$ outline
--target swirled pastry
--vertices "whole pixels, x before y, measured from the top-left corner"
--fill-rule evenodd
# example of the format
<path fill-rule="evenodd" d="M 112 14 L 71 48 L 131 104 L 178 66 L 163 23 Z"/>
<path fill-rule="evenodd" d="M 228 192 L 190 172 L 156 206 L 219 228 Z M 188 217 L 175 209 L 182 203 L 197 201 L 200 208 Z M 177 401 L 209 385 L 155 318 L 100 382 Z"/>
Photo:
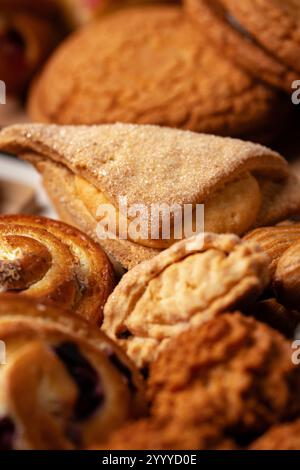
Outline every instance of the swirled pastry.
<path fill-rule="evenodd" d="M 126 268 L 131 268 L 143 260 L 151 258 L 184 236 L 176 233 L 176 222 L 180 226 L 185 208 L 190 204 L 193 210 L 192 219 L 194 223 L 197 204 L 205 204 L 204 229 L 211 232 L 244 234 L 254 227 L 275 223 L 300 210 L 300 185 L 298 179 L 291 173 L 287 163 L 280 155 L 262 146 L 236 140 L 153 126 L 119 124 L 96 126 L 62 126 L 37 124 L 9 127 L 0 133 L 0 150 L 16 154 L 33 163 L 42 174 L 49 194 L 62 219 L 77 226 L 95 238 L 111 254 Z M 128 209 L 140 205 L 146 210 L 146 233 L 128 230 L 135 218 Z M 98 212 L 103 207 L 109 208 L 115 221 L 115 232 L 113 237 L 101 237 L 104 226 L 111 220 Z M 157 219 L 153 214 L 153 205 L 169 208 L 166 214 Z M 163 232 L 163 221 L 170 224 L 170 236 L 165 236 Z M 125 206 L 119 203 L 125 198 Z"/>
<path fill-rule="evenodd" d="M 239 238 L 233 235 L 223 235 L 205 234 L 203 239 L 202 235 L 177 243 L 154 258 L 135 267 L 124 276 L 108 300 L 104 310 L 103 330 L 120 344 L 139 367 L 147 366 L 168 343 L 170 339 L 185 330 L 199 325 L 229 309 L 248 306 L 261 293 L 268 282 L 268 259 L 256 245 L 241 242 Z"/>
<path fill-rule="evenodd" d="M 0 291 L 20 292 L 29 297 L 41 300 L 50 300 L 61 304 L 95 324 L 101 325 L 103 315 L 103 307 L 114 286 L 113 272 L 109 261 L 99 246 L 88 237 L 76 229 L 63 223 L 40 217 L 22 216 L 0 216 Z"/>
<path fill-rule="evenodd" d="M 76 316 L 59 311 L 57 307 L 46 306 L 20 296 L 8 296 L 4 293 L 0 298 L 0 337 L 6 347 L 6 364 L 0 367 L 0 449 L 70 449 L 86 447 L 96 441 L 106 439 L 110 432 L 130 418 L 138 417 L 145 409 L 142 379 L 126 357 L 105 335 Z"/>

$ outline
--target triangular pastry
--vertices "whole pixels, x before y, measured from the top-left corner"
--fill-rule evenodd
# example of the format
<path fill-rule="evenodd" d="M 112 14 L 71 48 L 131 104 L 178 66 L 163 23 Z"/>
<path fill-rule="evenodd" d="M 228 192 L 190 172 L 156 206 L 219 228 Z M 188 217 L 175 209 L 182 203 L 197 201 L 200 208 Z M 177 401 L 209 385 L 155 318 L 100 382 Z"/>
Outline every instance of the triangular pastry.
<path fill-rule="evenodd" d="M 15 154 L 31 162 L 40 171 L 49 194 L 62 219 L 79 227 L 99 241 L 96 231 L 101 218 L 96 216 L 100 205 L 107 204 L 115 210 L 118 221 L 116 239 L 100 240 L 104 248 L 125 268 L 131 268 L 145 259 L 149 259 L 176 241 L 171 226 L 171 239 L 163 239 L 161 231 L 162 220 L 158 223 L 149 215 L 147 236 L 126 232 L 127 239 L 120 239 L 119 234 L 123 226 L 132 222 L 132 217 L 119 206 L 120 198 L 126 198 L 127 208 L 140 203 L 151 213 L 152 204 L 165 204 L 172 208 L 175 203 L 183 211 L 185 204 L 205 204 L 204 231 L 222 233 L 229 232 L 242 235 L 254 227 L 273 224 L 288 217 L 300 210 L 300 182 L 291 172 L 287 163 L 279 154 L 259 145 L 237 140 L 148 125 L 119 124 L 96 126 L 64 126 L 35 124 L 31 125 L 18 125 L 6 128 L 0 134 L 0 150 Z M 159 233 L 158 239 L 151 237 L 151 230 L 157 228 Z M 171 209 L 171 223 L 177 214 Z"/>

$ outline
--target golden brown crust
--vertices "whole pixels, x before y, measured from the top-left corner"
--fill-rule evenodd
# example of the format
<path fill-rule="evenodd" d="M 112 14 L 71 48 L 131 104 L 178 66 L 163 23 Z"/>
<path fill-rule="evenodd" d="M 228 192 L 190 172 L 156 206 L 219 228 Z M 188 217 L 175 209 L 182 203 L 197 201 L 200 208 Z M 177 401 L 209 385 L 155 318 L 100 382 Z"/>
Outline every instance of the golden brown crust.
<path fill-rule="evenodd" d="M 300 450 L 300 420 L 297 421 L 280 425 L 273 428 L 257 440 L 250 446 L 250 450 L 273 450 L 277 451 L 282 450 Z"/>
<path fill-rule="evenodd" d="M 18 291 L 32 298 L 42 300 L 50 300 L 71 308 L 75 312 L 95 324 L 100 325 L 103 318 L 103 307 L 114 286 L 114 278 L 111 266 L 106 256 L 97 245 L 87 236 L 74 228 L 63 223 L 40 217 L 14 215 L 16 216 L 0 216 L 0 287 L 2 291 Z"/>
<path fill-rule="evenodd" d="M 29 103 L 29 111 L 33 121 L 63 124 L 95 124 L 121 122 L 144 124 L 156 124 L 221 135 L 242 136 L 259 134 L 262 129 L 278 127 L 280 111 L 285 107 L 279 105 L 279 98 L 275 92 L 254 80 L 241 70 L 225 60 L 210 47 L 206 38 L 180 8 L 160 5 L 154 8 L 136 7 L 108 15 L 76 34 L 58 49 L 33 87 Z"/>
<path fill-rule="evenodd" d="M 8 437 L 5 433 L 6 427 L 2 425 L 0 435 L 0 447 L 7 449 L 66 449 L 90 446 L 95 440 L 107 438 L 107 434 L 131 418 L 139 416 L 145 409 L 142 380 L 126 357 L 105 335 L 76 316 L 67 313 L 57 308 L 34 302 L 21 296 L 2 295 L 0 299 L 0 338 L 5 342 L 7 355 L 7 365 L 0 370 L 1 389 L 0 393 L 1 409 L 0 423 L 6 422 L 13 431 Z"/>
<path fill-rule="evenodd" d="M 268 1 L 210 0 L 186 0 L 186 8 L 217 47 L 230 59 L 247 70 L 251 74 L 285 90 L 291 92 L 291 83 L 299 77 L 296 71 L 300 71 L 299 53 L 300 45 L 297 35 L 299 30 L 298 26 L 299 8 L 296 2 L 291 1 L 279 2 L 275 0 Z"/>
<path fill-rule="evenodd" d="M 276 153 L 264 147 L 236 140 L 198 134 L 154 126 L 143 126 L 119 124 L 98 126 L 46 126 L 42 125 L 14 126 L 3 130 L 0 136 L 0 149 L 16 154 L 33 163 L 42 173 L 50 195 L 63 218 L 86 231 L 96 239 L 96 221 L 74 188 L 74 175 L 78 175 L 106 196 L 111 203 L 118 208 L 119 196 L 126 196 L 128 205 L 144 204 L 149 211 L 152 203 L 174 205 L 207 203 L 206 220 L 211 231 L 228 231 L 233 229 L 238 233 L 242 233 L 253 225 L 275 223 L 299 210 L 299 197 L 300 187 L 298 179 L 292 175 L 286 162 Z M 133 243 L 128 240 L 109 240 L 100 240 L 104 246 L 123 266 L 131 268 L 138 263 L 155 255 L 158 250 Z M 243 206 L 240 195 L 240 183 L 248 178 L 251 183 L 252 199 L 246 191 Z M 66 182 L 58 185 L 57 180 Z M 149 217 L 150 226 L 153 220 Z"/>
<path fill-rule="evenodd" d="M 131 423 L 115 432 L 109 440 L 104 444 L 100 446 L 93 446 L 92 450 L 163 450 L 235 450 L 236 446 L 233 441 L 222 436 L 219 431 L 213 424 L 207 423 L 203 423 L 201 429 L 192 426 L 188 427 L 184 426 L 180 421 L 163 420 L 151 418 L 141 420 Z"/>
<path fill-rule="evenodd" d="M 238 308 L 252 303 L 263 290 L 268 282 L 268 261 L 264 254 L 254 245 L 241 242 L 239 238 L 233 235 L 224 235 L 204 234 L 177 243 L 154 258 L 135 267 L 125 275 L 109 298 L 105 307 L 103 328 L 105 332 L 122 346 L 137 365 L 142 368 L 152 362 L 160 351 L 166 347 L 171 337 L 176 336 L 184 330 L 198 325 L 231 308 Z"/>
<path fill-rule="evenodd" d="M 290 343 L 275 331 L 251 318 L 232 313 L 222 315 L 198 328 L 187 331 L 171 342 L 150 368 L 149 393 L 153 403 L 153 413 L 157 416 L 178 417 L 188 423 L 201 424 L 204 418 L 209 420 L 230 436 L 242 442 L 266 430 L 269 426 L 299 414 L 300 408 L 299 400 L 300 370 L 291 360 L 292 349 Z"/>

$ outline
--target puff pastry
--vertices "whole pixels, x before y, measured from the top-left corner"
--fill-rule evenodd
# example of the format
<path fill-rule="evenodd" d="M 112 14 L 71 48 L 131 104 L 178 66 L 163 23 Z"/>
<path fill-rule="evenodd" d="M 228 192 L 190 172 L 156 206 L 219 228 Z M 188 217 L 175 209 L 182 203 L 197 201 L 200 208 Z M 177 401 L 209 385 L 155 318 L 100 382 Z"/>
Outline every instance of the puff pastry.
<path fill-rule="evenodd" d="M 111 431 L 118 427 L 128 419 L 141 415 L 145 410 L 142 379 L 121 350 L 108 339 L 103 333 L 89 325 L 78 317 L 65 313 L 57 308 L 36 303 L 30 299 L 2 294 L 0 298 L 0 337 L 6 346 L 6 364 L 0 367 L 0 450 L 19 449 L 73 449 L 86 447 L 99 440 L 105 439 Z"/>
<path fill-rule="evenodd" d="M 0 291 L 9 291 L 20 292 L 29 297 L 41 300 L 50 300 L 61 304 L 95 324 L 100 325 L 103 318 L 103 307 L 114 286 L 114 279 L 111 265 L 101 248 L 88 237 L 76 229 L 63 223 L 40 217 L 15 215 L 13 216 L 0 216 Z"/>
<path fill-rule="evenodd" d="M 184 330 L 201 324 L 227 310 L 248 305 L 256 299 L 268 282 L 268 258 L 255 244 L 243 243 L 235 235 L 225 235 L 205 234 L 204 238 L 200 235 L 177 243 L 154 258 L 135 267 L 124 276 L 105 305 L 103 328 L 106 333 L 121 345 L 136 364 L 142 368 L 147 366 L 169 342 L 170 338 L 176 336 Z"/>
<path fill-rule="evenodd" d="M 286 161 L 278 154 L 262 146 L 236 140 L 153 126 L 122 124 L 95 126 L 62 126 L 37 124 L 12 126 L 3 130 L 0 135 L 0 150 L 16 154 L 33 163 L 43 176 L 45 185 L 62 219 L 79 227 L 99 241 L 95 231 L 100 222 L 97 216 L 97 206 L 106 202 L 119 213 L 121 222 L 132 218 L 119 207 L 119 197 L 126 197 L 128 206 L 140 204 L 150 210 L 152 204 L 177 204 L 181 209 L 186 204 L 204 204 L 206 209 L 204 221 L 206 231 L 235 233 L 240 235 L 257 226 L 273 224 L 300 210 L 300 185 L 298 179 L 292 174 Z M 144 260 L 149 259 L 174 242 L 174 239 L 166 240 L 161 237 L 161 220 L 158 224 L 159 239 L 129 235 L 124 241 L 119 238 L 101 240 L 102 246 L 125 267 L 130 268 Z M 148 236 L 156 222 L 149 216 Z"/>

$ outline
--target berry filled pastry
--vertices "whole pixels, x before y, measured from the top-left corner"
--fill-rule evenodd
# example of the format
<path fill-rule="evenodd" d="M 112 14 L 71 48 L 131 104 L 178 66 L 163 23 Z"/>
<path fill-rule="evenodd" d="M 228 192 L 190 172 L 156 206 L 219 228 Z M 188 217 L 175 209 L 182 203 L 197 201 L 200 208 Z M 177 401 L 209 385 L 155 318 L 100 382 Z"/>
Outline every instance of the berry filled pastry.
<path fill-rule="evenodd" d="M 40 217 L 24 216 L 14 215 L 16 216 L 0 216 L 0 291 L 5 292 L 19 292 L 30 298 L 55 302 L 65 306 L 94 324 L 98 325 L 102 323 L 104 305 L 114 286 L 114 278 L 111 264 L 99 246 L 88 237 L 76 229 L 63 223 Z"/>
<path fill-rule="evenodd" d="M 119 427 L 129 419 L 140 416 L 145 410 L 142 379 L 123 353 L 103 334 L 76 316 L 67 314 L 55 307 L 46 306 L 18 296 L 1 295 L 0 300 L 0 337 L 6 347 L 6 364 L 0 366 L 0 450 L 20 449 L 59 450 L 83 448 L 107 438 L 110 432 Z"/>

